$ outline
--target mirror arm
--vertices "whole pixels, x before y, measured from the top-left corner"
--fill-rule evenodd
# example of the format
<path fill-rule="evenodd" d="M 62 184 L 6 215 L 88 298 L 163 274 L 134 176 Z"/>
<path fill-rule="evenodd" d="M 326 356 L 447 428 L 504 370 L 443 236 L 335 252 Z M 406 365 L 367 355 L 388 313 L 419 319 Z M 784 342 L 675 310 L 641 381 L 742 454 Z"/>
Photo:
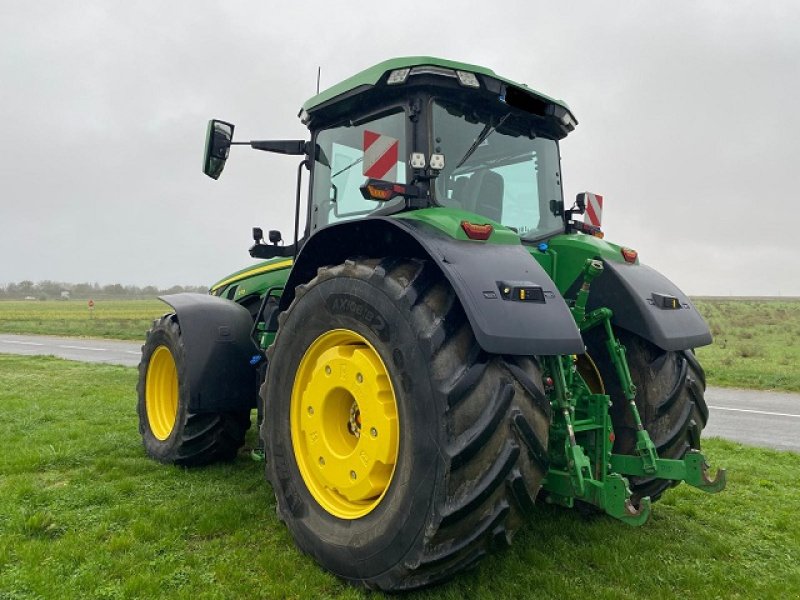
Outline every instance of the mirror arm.
<path fill-rule="evenodd" d="M 254 149 L 271 152 L 290 155 L 307 155 L 309 149 L 310 143 L 302 140 L 255 140 L 248 142 L 235 142 L 238 144 L 248 144 Z"/>

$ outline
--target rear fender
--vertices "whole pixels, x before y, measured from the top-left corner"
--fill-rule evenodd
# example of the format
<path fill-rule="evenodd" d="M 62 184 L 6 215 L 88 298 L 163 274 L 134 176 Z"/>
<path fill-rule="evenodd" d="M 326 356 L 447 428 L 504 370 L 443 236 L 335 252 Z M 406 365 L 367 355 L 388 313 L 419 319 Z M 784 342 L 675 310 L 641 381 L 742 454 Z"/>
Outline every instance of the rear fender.
<path fill-rule="evenodd" d="M 258 372 L 250 363 L 253 356 L 260 353 L 250 337 L 253 322 L 249 311 L 235 302 L 204 294 L 183 293 L 158 297 L 174 309 L 180 326 L 190 393 L 189 410 L 193 412 L 215 412 L 250 409 L 256 406 L 258 387 Z"/>
<path fill-rule="evenodd" d="M 375 217 L 335 224 L 320 230 L 310 237 L 299 254 L 281 299 L 280 310 L 286 310 L 294 297 L 294 287 L 312 280 L 320 266 L 339 264 L 350 258 L 362 256 L 377 257 L 391 256 L 432 260 L 452 286 L 464 309 L 479 344 L 485 351 L 496 354 L 537 355 L 579 354 L 585 351 L 582 339 L 566 304 L 552 280 L 521 244 L 493 244 L 453 239 L 424 223 L 408 219 Z M 500 281 L 541 287 L 544 297 L 541 302 L 523 302 L 502 299 Z"/>
<path fill-rule="evenodd" d="M 604 260 L 604 273 L 592 282 L 587 311 L 604 306 L 613 310 L 612 323 L 637 335 L 668 351 L 684 350 L 710 344 L 713 339 L 707 325 L 690 300 L 677 286 L 656 270 L 642 264 L 623 264 Z M 582 281 L 575 282 L 567 293 L 567 297 L 574 297 Z"/>

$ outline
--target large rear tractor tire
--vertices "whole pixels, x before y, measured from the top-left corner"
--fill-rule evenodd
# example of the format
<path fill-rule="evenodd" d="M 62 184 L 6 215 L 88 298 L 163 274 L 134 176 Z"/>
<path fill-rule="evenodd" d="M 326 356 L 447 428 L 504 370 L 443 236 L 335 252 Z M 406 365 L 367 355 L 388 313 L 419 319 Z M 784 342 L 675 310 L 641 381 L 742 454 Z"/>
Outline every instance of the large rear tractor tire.
<path fill-rule="evenodd" d="M 250 411 L 242 411 L 211 413 L 193 413 L 189 411 L 189 392 L 185 365 L 186 361 L 184 344 L 176 315 L 169 314 L 155 321 L 146 338 L 139 367 L 138 402 L 139 429 L 146 453 L 156 461 L 186 466 L 195 466 L 234 458 L 244 442 L 245 434 L 250 425 Z"/>
<path fill-rule="evenodd" d="M 661 458 L 680 459 L 691 449 L 700 449 L 700 435 L 708 419 L 708 409 L 704 396 L 706 384 L 704 371 L 692 350 L 667 351 L 628 331 L 618 329 L 614 332 L 625 347 L 632 380 L 637 389 L 636 402 L 643 425 L 648 432 Z M 604 334 L 598 331 L 588 337 L 588 349 L 601 374 L 607 394 L 612 398 L 611 416 L 615 434 L 614 453 L 635 455 L 636 428 L 616 374 L 603 344 Z M 641 497 L 650 496 L 652 501 L 658 500 L 665 490 L 680 482 L 649 477 L 628 477 L 633 501 L 637 507 Z"/>
<path fill-rule="evenodd" d="M 322 268 L 311 282 L 297 288 L 295 301 L 281 317 L 279 331 L 269 354 L 263 433 L 267 446 L 267 476 L 276 495 L 278 512 L 300 548 L 337 576 L 356 584 L 388 591 L 408 590 L 440 582 L 477 563 L 489 550 L 507 545 L 533 503 L 547 468 L 547 442 L 550 408 L 542 390 L 540 367 L 532 358 L 493 356 L 481 351 L 455 293 L 434 265 L 422 260 L 373 259 Z"/>

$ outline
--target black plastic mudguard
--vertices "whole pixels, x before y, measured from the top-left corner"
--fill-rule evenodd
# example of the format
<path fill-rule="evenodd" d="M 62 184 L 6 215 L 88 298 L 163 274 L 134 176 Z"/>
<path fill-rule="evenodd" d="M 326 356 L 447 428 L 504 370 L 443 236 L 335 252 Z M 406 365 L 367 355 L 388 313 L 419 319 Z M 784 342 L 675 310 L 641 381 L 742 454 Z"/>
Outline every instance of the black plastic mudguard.
<path fill-rule="evenodd" d="M 258 387 L 258 372 L 249 362 L 259 352 L 251 338 L 252 319 L 248 310 L 234 302 L 209 295 L 189 293 L 181 293 L 158 297 L 173 308 L 177 316 L 184 346 L 186 369 L 190 392 L 189 410 L 193 412 L 215 412 L 235 410 L 245 410 L 256 406 Z"/>
<path fill-rule="evenodd" d="M 604 273 L 592 282 L 587 310 L 605 306 L 613 311 L 612 323 L 644 338 L 656 345 L 669 351 L 689 349 L 710 344 L 713 339 L 707 325 L 690 300 L 677 286 L 656 270 L 642 264 L 624 264 L 604 261 Z M 581 282 L 576 282 L 566 295 L 572 298 Z"/>
<path fill-rule="evenodd" d="M 476 242 L 455 240 L 439 233 L 433 228 L 415 221 L 400 221 L 400 225 L 405 225 L 436 262 L 456 292 L 471 324 L 477 340 L 483 349 L 490 353 L 520 355 L 549 355 L 580 354 L 585 352 L 584 343 L 570 311 L 555 284 L 539 264 L 522 245 L 495 245 Z M 542 288 L 543 302 L 526 302 L 503 298 L 503 286 Z"/>
<path fill-rule="evenodd" d="M 319 266 L 337 264 L 355 256 L 390 256 L 428 258 L 435 262 L 452 286 L 464 309 L 479 344 L 487 352 L 498 354 L 523 355 L 546 355 L 579 354 L 585 352 L 583 341 L 566 304 L 553 281 L 522 245 L 498 245 L 475 241 L 461 241 L 450 238 L 429 225 L 409 219 L 376 217 L 328 226 L 309 238 L 298 257 L 281 301 L 281 308 L 285 309 L 292 300 L 294 287 L 311 279 Z M 541 291 L 539 301 L 521 301 L 503 297 L 504 283 Z"/>

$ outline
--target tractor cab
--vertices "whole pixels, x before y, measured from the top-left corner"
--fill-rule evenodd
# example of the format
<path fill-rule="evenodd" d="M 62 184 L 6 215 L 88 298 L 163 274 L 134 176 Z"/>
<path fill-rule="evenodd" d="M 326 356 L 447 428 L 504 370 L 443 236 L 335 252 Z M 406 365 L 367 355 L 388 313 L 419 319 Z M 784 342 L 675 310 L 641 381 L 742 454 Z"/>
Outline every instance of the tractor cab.
<path fill-rule="evenodd" d="M 385 215 L 418 208 L 443 206 L 473 213 L 492 223 L 508 227 L 530 241 L 563 231 L 562 210 L 563 202 L 557 141 L 574 128 L 576 121 L 565 105 L 523 86 L 503 80 L 487 69 L 426 57 L 412 57 L 384 62 L 307 101 L 301 112 L 301 119 L 309 126 L 316 151 L 313 169 L 309 221 L 310 233 L 334 222 L 372 215 Z"/>

